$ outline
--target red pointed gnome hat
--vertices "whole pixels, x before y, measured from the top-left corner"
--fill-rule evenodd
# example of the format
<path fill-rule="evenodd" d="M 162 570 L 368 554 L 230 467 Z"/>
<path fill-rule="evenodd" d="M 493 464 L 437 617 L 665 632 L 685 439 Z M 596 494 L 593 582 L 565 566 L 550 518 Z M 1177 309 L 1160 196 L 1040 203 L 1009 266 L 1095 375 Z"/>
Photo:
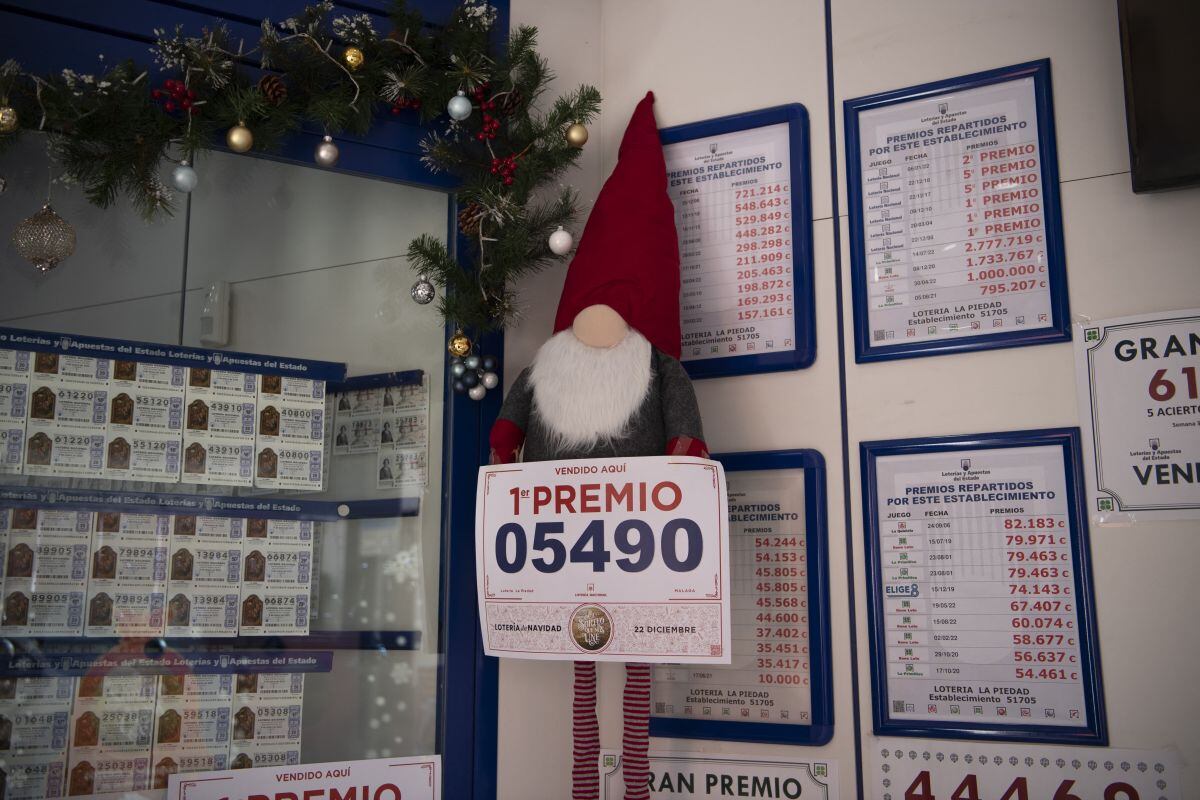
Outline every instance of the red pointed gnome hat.
<path fill-rule="evenodd" d="M 653 110 L 654 94 L 649 91 L 634 111 L 623 138 L 616 165 L 597 198 L 568 271 L 554 325 L 555 334 L 571 326 L 578 313 L 590 305 L 606 304 L 615 310 L 657 348 L 679 359 L 681 352 L 680 306 L 680 261 L 673 205 L 667 193 L 666 167 Z"/>

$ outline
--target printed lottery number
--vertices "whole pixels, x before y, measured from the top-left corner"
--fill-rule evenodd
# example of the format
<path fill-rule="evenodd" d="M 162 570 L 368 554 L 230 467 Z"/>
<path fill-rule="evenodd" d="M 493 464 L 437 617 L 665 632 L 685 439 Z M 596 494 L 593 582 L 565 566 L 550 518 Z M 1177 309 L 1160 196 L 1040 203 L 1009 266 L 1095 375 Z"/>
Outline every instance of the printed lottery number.
<path fill-rule="evenodd" d="M 1176 384 L 1166 377 L 1168 373 L 1168 369 L 1158 369 L 1152 377 L 1148 387 L 1149 395 L 1153 400 L 1161 402 L 1169 401 L 1175 397 L 1177 390 Z M 1200 399 L 1197 380 L 1196 367 L 1190 366 L 1179 369 L 1186 381 L 1188 399 Z"/>
<path fill-rule="evenodd" d="M 531 549 L 543 555 L 528 559 L 530 546 L 524 526 L 510 522 L 499 527 L 495 538 L 495 557 L 501 571 L 511 574 L 520 572 L 527 562 L 540 572 L 549 573 L 558 572 L 567 562 L 591 564 L 593 572 L 603 572 L 613 557 L 606 545 L 604 520 L 593 520 L 584 530 L 568 551 L 565 543 L 555 537 L 564 533 L 562 522 L 540 522 L 535 524 Z M 617 525 L 613 534 L 613 546 L 625 557 L 615 559 L 616 566 L 626 572 L 642 572 L 651 565 L 657 549 L 666 567 L 675 572 L 691 572 L 699 566 L 703 553 L 703 538 L 699 525 L 691 519 L 678 518 L 666 522 L 658 538 L 649 524 L 639 520 L 626 520 Z"/>
<path fill-rule="evenodd" d="M 932 790 L 930 771 L 921 771 L 905 791 L 904 800 L 938 800 Z M 949 797 L 949 800 L 985 800 L 979 792 L 977 775 L 967 774 Z M 1103 800 L 1140 800 L 1140 795 L 1134 787 L 1124 782 L 1115 782 L 1105 787 Z M 1017 776 L 998 800 L 1031 800 L 1027 778 Z M 1075 781 L 1068 779 L 1062 781 L 1051 800 L 1091 800 L 1072 793 Z"/>

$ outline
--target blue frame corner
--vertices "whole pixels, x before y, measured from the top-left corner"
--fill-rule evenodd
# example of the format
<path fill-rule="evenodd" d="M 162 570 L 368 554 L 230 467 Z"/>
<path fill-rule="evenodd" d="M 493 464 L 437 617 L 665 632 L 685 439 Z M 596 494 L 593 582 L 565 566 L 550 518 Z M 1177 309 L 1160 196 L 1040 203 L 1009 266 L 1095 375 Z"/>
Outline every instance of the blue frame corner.
<path fill-rule="evenodd" d="M 1090 540 L 1086 508 L 1080 428 L 1075 427 L 860 442 L 860 458 L 865 547 L 868 626 L 871 671 L 873 728 L 875 735 L 1103 746 L 1109 743 L 1091 569 Z M 891 720 L 887 687 L 886 639 L 881 581 L 881 548 L 878 517 L 876 461 L 879 457 L 970 450 L 1003 449 L 1057 445 L 1062 451 L 1072 554 L 1084 699 L 1087 718 L 1082 726 L 1007 725 L 941 721 Z"/>
<path fill-rule="evenodd" d="M 825 460 L 819 451 L 810 449 L 725 453 L 712 456 L 728 471 L 784 469 L 804 469 L 806 558 L 808 573 L 809 658 L 810 670 L 811 721 L 809 725 L 670 718 L 650 716 L 650 736 L 820 746 L 832 740 L 834 721 L 832 659 L 829 590 L 826 472 Z"/>
<path fill-rule="evenodd" d="M 1071 341 L 1071 329 L 1050 67 L 1048 58 L 852 99 L 844 100 L 844 114 L 851 278 L 854 318 L 855 359 L 858 363 Z M 1051 326 L 1031 330 L 957 337 L 940 341 L 873 346 L 870 337 L 864 232 L 859 115 L 861 111 L 1019 79 L 1033 77 L 1037 113 L 1042 199 L 1045 216 L 1046 253 L 1051 309 Z"/>
<path fill-rule="evenodd" d="M 694 379 L 800 369 L 811 367 L 816 355 L 815 305 L 813 281 L 813 248 L 809 121 L 805 105 L 794 103 L 665 128 L 659 132 L 663 146 L 783 123 L 789 126 L 792 227 L 792 257 L 794 350 L 776 353 L 746 355 L 690 361 L 680 359 L 688 373 Z"/>

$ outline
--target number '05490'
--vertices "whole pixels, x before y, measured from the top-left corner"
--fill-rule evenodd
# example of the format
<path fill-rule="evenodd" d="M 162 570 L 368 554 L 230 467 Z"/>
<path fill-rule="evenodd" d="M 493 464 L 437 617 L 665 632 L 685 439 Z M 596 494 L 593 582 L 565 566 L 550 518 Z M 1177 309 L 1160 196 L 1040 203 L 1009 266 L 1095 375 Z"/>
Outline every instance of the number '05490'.
<path fill-rule="evenodd" d="M 699 525 L 691 519 L 677 518 L 668 521 L 657 535 L 649 524 L 641 520 L 626 520 L 617 524 L 613 532 L 613 546 L 621 557 L 614 559 L 607 545 L 604 520 L 595 520 L 588 524 L 568 552 L 566 543 L 559 538 L 564 532 L 563 522 L 539 522 L 535 524 L 531 544 L 523 525 L 511 522 L 500 526 L 495 537 L 495 557 L 500 570 L 510 574 L 520 572 L 527 562 L 540 572 L 553 574 L 569 562 L 591 564 L 593 572 L 603 572 L 610 560 L 622 571 L 634 573 L 646 570 L 653 563 L 657 549 L 668 569 L 677 572 L 690 572 L 698 567 L 703 557 L 703 539 Z M 529 558 L 530 549 L 541 555 Z"/>

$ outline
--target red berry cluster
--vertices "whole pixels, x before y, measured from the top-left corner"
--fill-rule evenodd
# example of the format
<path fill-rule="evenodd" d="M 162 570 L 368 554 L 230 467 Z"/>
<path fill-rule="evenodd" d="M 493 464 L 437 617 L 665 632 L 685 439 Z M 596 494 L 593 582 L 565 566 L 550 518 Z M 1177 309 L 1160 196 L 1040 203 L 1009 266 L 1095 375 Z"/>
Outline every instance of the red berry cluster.
<path fill-rule="evenodd" d="M 514 180 L 513 177 L 517 167 L 517 156 L 509 156 L 501 157 L 496 157 L 492 159 L 491 170 L 492 174 L 501 176 L 504 185 L 511 186 Z"/>
<path fill-rule="evenodd" d="M 180 110 L 193 114 L 198 113 L 199 109 L 195 104 L 196 93 L 187 87 L 183 82 L 173 79 L 167 79 L 161 88 L 152 89 L 151 94 L 153 99 L 162 103 L 164 111 L 170 113 Z"/>
<path fill-rule="evenodd" d="M 402 110 L 407 109 L 419 110 L 421 107 L 421 101 L 414 97 L 399 97 L 392 103 L 391 114 L 399 114 Z"/>
<path fill-rule="evenodd" d="M 496 108 L 495 100 L 485 99 L 490 88 L 490 84 L 483 84 L 474 90 L 473 98 L 480 108 L 482 113 L 482 129 L 475 137 L 480 141 L 495 139 L 499 131 L 500 123 L 497 118 L 488 113 Z"/>

